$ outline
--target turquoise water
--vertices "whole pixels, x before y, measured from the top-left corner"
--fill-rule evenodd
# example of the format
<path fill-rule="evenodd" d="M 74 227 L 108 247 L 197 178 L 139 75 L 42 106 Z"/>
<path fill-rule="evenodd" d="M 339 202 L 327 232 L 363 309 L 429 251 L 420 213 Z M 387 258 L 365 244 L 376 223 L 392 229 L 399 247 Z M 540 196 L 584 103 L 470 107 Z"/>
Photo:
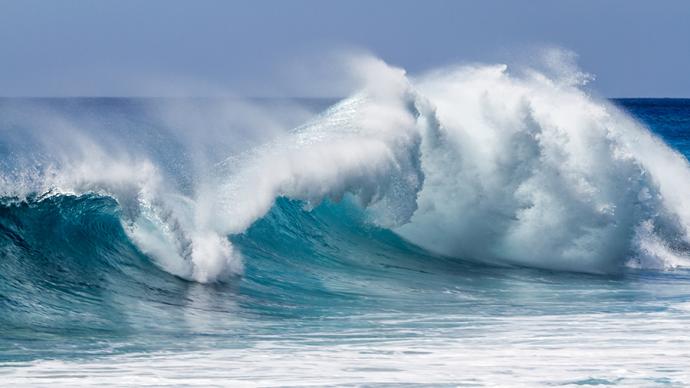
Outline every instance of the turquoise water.
<path fill-rule="evenodd" d="M 0 383 L 20 385 L 146 384 L 159 385 L 393 385 L 484 386 L 584 385 L 683 386 L 690 383 L 690 271 L 683 265 L 688 245 L 682 234 L 659 216 L 673 206 L 626 207 L 624 201 L 615 205 L 626 214 L 602 212 L 594 224 L 577 218 L 585 209 L 544 224 L 539 241 L 562 241 L 563 234 L 611 222 L 622 229 L 655 216 L 654 239 L 645 239 L 638 228 L 603 236 L 624 241 L 598 250 L 599 242 L 586 245 L 596 265 L 576 256 L 561 256 L 558 244 L 550 245 L 554 260 L 537 264 L 495 249 L 505 238 L 496 225 L 524 220 L 524 213 L 497 217 L 488 210 L 505 211 L 505 201 L 485 191 L 468 210 L 452 217 L 474 220 L 470 225 L 439 220 L 438 225 L 457 231 L 458 255 L 434 239 L 447 231 L 420 233 L 426 221 L 418 219 L 428 186 L 440 184 L 423 155 L 429 150 L 426 137 L 412 141 L 423 161 L 408 164 L 423 173 L 402 173 L 408 156 L 400 156 L 395 169 L 350 177 L 352 169 L 376 169 L 374 159 L 331 175 L 321 172 L 350 165 L 346 158 L 329 165 L 334 148 L 318 153 L 317 171 L 304 167 L 298 159 L 276 159 L 278 164 L 295 163 L 298 178 L 273 190 L 258 177 L 268 176 L 255 154 L 277 154 L 285 146 L 303 156 L 313 148 L 295 148 L 274 132 L 233 131 L 209 119 L 210 113 L 248 111 L 232 102 L 116 99 L 67 99 L 59 100 L 3 100 L 0 104 L 4 196 L 0 208 Z M 690 100 L 625 99 L 612 102 L 621 108 L 685 157 L 690 156 Z M 298 104 L 304 111 L 297 116 L 283 115 L 273 121 L 290 128 L 303 119 L 353 132 L 335 113 L 319 114 L 333 101 L 261 101 L 252 110 L 290 112 Z M 195 131 L 167 132 L 173 123 L 160 117 L 181 110 L 206 130 L 201 137 Z M 521 167 L 545 162 L 545 145 L 534 159 L 514 155 L 496 165 L 509 170 L 507 176 L 519 176 Z M 272 192 L 266 213 L 221 213 L 218 205 L 262 208 L 250 201 L 262 196 L 262 189 Z M 621 176 L 630 183 L 627 165 L 603 164 L 598 168 L 614 172 L 593 185 Z M 310 146 L 339 130 L 313 133 L 306 129 L 295 144 Z M 237 182 L 255 186 L 245 195 L 236 182 L 218 179 L 246 170 L 252 172 Z M 181 215 L 193 208 L 197 227 L 200 218 L 214 220 L 194 230 Z M 574 158 L 589 165 L 606 162 L 601 155 L 583 153 Z M 157 241 L 183 259 L 182 263 L 167 261 Z M 154 199 L 145 196 L 156 177 L 163 177 Z M 362 148 L 370 155 L 379 145 L 360 142 L 346 153 Z M 200 231 L 220 231 L 226 242 L 200 236 Z M 77 153 L 89 166 L 77 165 L 62 152 Z M 530 247 L 515 246 L 515 251 L 533 249 L 537 258 L 544 251 L 529 240 Z M 339 147 L 352 147 L 351 138 L 332 137 Z M 210 213 L 198 211 L 202 198 L 210 198 Z M 199 171 L 221 171 L 210 179 L 199 179 Z M 524 146 L 518 132 L 505 133 L 519 146 Z M 219 200 L 206 189 L 234 194 Z M 408 190 L 417 205 L 407 214 Z M 638 161 L 648 176 L 660 172 Z M 383 176 L 399 176 L 388 186 L 382 186 Z M 507 192 L 523 192 L 510 184 L 502 183 Z M 472 189 L 448 190 L 468 197 Z M 663 185 L 652 179 L 643 183 L 652 188 Z M 448 168 L 472 167 L 464 160 Z M 138 176 L 153 164 L 154 174 Z M 227 217 L 243 226 L 222 224 Z M 335 182 L 344 182 L 345 189 L 332 189 Z M 204 150 L 201 163 L 194 143 Z M 118 146 L 136 157 L 123 157 Z M 187 130 L 190 121 L 174 122 Z M 609 190 L 623 199 L 626 191 Z M 482 191 L 493 187 L 482 179 Z M 217 256 L 222 264 L 203 260 Z M 397 149 L 406 146 L 394 139 Z"/>

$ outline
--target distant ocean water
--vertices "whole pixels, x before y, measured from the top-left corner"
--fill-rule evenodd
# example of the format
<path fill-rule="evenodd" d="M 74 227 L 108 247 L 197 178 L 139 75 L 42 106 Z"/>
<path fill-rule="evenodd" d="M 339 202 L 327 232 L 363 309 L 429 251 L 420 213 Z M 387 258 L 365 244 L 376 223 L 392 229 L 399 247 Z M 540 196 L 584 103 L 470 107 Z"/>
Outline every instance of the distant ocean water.
<path fill-rule="evenodd" d="M 4 386 L 145 385 L 358 385 L 511 386 L 562 385 L 685 386 L 690 384 L 690 133 L 690 99 L 597 99 L 573 85 L 552 77 L 514 77 L 501 66 L 463 68 L 411 82 L 394 70 L 385 81 L 344 100 L 86 99 L 0 99 L 0 384 Z"/>

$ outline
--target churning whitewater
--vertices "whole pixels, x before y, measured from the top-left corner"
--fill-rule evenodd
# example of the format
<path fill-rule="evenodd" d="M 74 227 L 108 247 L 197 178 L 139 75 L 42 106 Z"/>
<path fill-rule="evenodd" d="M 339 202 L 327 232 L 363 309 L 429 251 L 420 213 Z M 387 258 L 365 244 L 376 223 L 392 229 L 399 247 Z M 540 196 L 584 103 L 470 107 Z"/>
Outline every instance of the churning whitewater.
<path fill-rule="evenodd" d="M 304 115 L 305 122 L 288 131 L 275 131 L 270 138 L 202 162 L 192 160 L 182 171 L 155 147 L 131 147 L 121 140 L 99 139 L 65 121 L 59 134 L 34 131 L 28 138 L 5 137 L 14 150 L 10 161 L 4 161 L 1 181 L 4 207 L 57 202 L 59 198 L 113 198 L 118 205 L 105 207 L 118 218 L 129 241 L 159 267 L 179 277 L 200 282 L 216 282 L 241 274 L 248 258 L 230 241 L 267 215 L 281 198 L 298 202 L 305 210 L 354 203 L 362 212 L 362 223 L 387 229 L 431 254 L 459 260 L 591 273 L 617 273 L 626 267 L 667 268 L 687 265 L 690 248 L 689 166 L 685 158 L 608 101 L 593 96 L 583 88 L 589 77 L 566 63 L 543 71 L 514 71 L 506 65 L 467 65 L 445 68 L 415 77 L 372 57 L 352 59 L 355 77 L 362 81 L 357 92 L 315 115 Z M 191 141 L 184 141 L 175 153 L 189 151 Z M 30 155 L 26 149 L 41 149 Z"/>

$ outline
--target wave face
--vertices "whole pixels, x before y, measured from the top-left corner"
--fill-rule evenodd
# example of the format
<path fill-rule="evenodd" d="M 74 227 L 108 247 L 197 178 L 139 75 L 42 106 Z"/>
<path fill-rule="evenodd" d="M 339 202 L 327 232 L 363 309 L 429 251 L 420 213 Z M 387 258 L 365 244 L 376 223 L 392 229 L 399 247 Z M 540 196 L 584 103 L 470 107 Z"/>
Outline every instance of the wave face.
<path fill-rule="evenodd" d="M 374 58 L 355 58 L 350 65 L 359 83 L 350 97 L 341 100 L 73 99 L 0 99 L 0 368 L 0 383 L 43 384 L 36 376 L 51 376 L 67 385 L 84 384 L 80 376 L 126 384 L 124 375 L 157 385 L 162 375 L 170 384 L 207 385 L 214 377 L 242 384 L 248 378 L 270 385 L 300 384 L 457 383 L 494 385 L 589 384 L 651 385 L 687 383 L 688 258 L 690 254 L 689 155 L 690 102 L 686 100 L 605 100 L 593 96 L 584 83 L 590 77 L 564 62 L 541 71 L 508 69 L 505 65 L 470 65 L 447 68 L 413 77 Z M 150 357 L 160 369 L 152 375 Z"/>

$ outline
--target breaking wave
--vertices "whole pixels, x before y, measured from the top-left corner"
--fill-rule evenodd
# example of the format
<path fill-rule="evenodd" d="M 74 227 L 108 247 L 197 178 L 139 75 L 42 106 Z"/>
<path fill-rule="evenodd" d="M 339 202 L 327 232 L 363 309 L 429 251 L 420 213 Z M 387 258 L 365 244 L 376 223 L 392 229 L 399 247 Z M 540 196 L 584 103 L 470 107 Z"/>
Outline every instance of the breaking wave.
<path fill-rule="evenodd" d="M 352 59 L 352 71 L 363 81 L 357 92 L 319 113 L 302 115 L 306 123 L 248 142 L 234 138 L 235 150 L 224 150 L 217 134 L 203 133 L 203 148 L 188 134 L 201 129 L 188 127 L 174 147 L 147 139 L 144 143 L 87 134 L 69 123 L 50 120 L 50 131 L 20 129 L 27 118 L 20 114 L 4 124 L 2 188 L 3 236 L 7 252 L 56 237 L 41 230 L 36 217 L 73 217 L 89 224 L 89 232 L 77 232 L 62 250 L 87 244 L 77 238 L 82 233 L 93 244 L 113 245 L 104 256 L 116 261 L 121 249 L 134 249 L 173 275 L 200 282 L 213 282 L 241 274 L 249 257 L 233 241 L 277 207 L 300 205 L 303 213 L 322 207 L 355 206 L 362 215 L 347 227 L 387 229 L 405 241 L 405 249 L 422 249 L 426 254 L 466 261 L 593 273 L 614 273 L 627 267 L 666 268 L 687 265 L 690 251 L 690 168 L 686 159 L 609 101 L 594 96 L 583 87 L 589 77 L 566 63 L 553 65 L 546 71 L 513 71 L 505 65 L 466 65 L 446 68 L 415 77 L 372 57 Z M 254 107 L 236 108 L 260 117 L 263 126 L 273 123 Z M 264 232 L 279 234 L 286 228 L 300 229 L 304 226 L 281 224 Z M 323 233 L 342 233 L 342 226 L 322 223 Z M 110 239 L 95 233 L 105 222 Z"/>

